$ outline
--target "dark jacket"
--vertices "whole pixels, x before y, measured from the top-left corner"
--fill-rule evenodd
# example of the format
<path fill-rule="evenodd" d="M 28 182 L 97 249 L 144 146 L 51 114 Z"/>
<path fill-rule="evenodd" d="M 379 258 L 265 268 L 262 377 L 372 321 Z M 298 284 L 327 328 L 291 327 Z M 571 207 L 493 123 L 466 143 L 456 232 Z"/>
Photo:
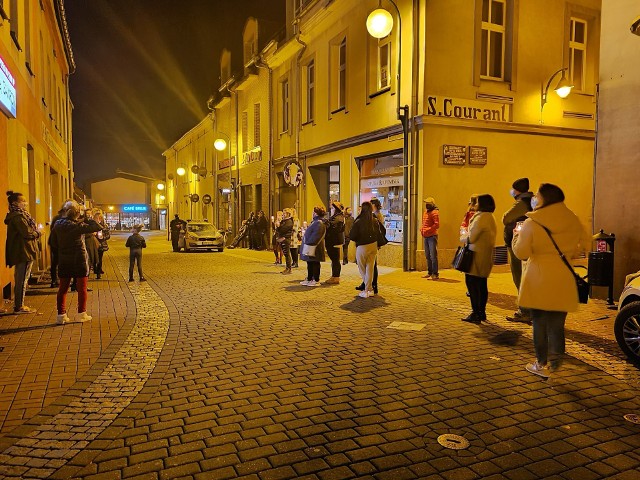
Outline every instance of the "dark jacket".
<path fill-rule="evenodd" d="M 6 217 L 4 222 L 7 226 L 6 253 L 6 265 L 10 267 L 18 264 L 36 260 L 38 252 L 37 240 L 40 236 L 39 232 L 31 227 L 24 216 L 17 212 L 9 212 Z"/>
<path fill-rule="evenodd" d="M 127 240 L 125 246 L 131 249 L 139 249 L 146 248 L 146 243 L 144 237 L 143 237 L 138 233 L 133 233 Z"/>
<path fill-rule="evenodd" d="M 177 235 L 180 231 L 182 229 L 185 227 L 186 223 L 184 220 L 178 218 L 174 218 L 170 223 L 170 229 L 171 233 Z"/>
<path fill-rule="evenodd" d="M 268 222 L 265 216 L 258 216 L 256 222 L 256 228 L 259 233 L 263 234 L 267 231 L 268 227 Z"/>
<path fill-rule="evenodd" d="M 293 232 L 293 218 L 287 218 L 282 220 L 276 230 L 276 237 L 283 237 L 289 240 L 291 240 Z"/>
<path fill-rule="evenodd" d="M 109 247 L 108 246 L 108 241 L 110 238 L 110 230 L 108 226 L 101 224 L 100 225 L 102 228 L 101 232 L 99 232 L 96 236 L 99 245 L 98 248 L 99 251 L 107 251 Z"/>
<path fill-rule="evenodd" d="M 515 197 L 515 202 L 509 210 L 504 214 L 502 219 L 504 227 L 504 241 L 507 246 L 511 247 L 513 238 L 513 231 L 517 222 L 525 221 L 527 218 L 526 214 L 532 210 L 531 205 L 531 201 L 533 194 L 532 192 L 525 192 Z"/>
<path fill-rule="evenodd" d="M 74 278 L 87 277 L 89 273 L 88 257 L 84 239 L 85 234 L 99 231 L 102 227 L 92 219 L 88 219 L 84 222 L 62 218 L 53 225 L 50 242 L 52 248 L 58 250 L 58 276 L 61 278 Z"/>
<path fill-rule="evenodd" d="M 345 225 L 344 216 L 342 212 L 336 211 L 336 213 L 328 219 L 326 236 L 325 243 L 329 249 L 330 247 L 341 246 L 344 244 L 344 237 Z"/>
<path fill-rule="evenodd" d="M 315 256 L 312 257 L 301 253 L 300 258 L 305 261 L 314 261 L 323 262 L 325 259 L 325 246 L 324 237 L 326 233 L 326 227 L 322 219 L 316 218 L 307 228 L 302 242 L 303 246 L 301 252 L 304 250 L 304 245 L 316 245 Z"/>
<path fill-rule="evenodd" d="M 377 237 L 379 228 L 379 224 L 376 218 L 371 218 L 371 226 L 374 228 L 367 228 L 367 223 L 359 215 L 355 220 L 350 233 L 350 240 L 355 242 L 356 246 L 367 245 L 373 243 L 377 243 Z"/>
<path fill-rule="evenodd" d="M 344 230 L 345 241 L 350 238 L 350 232 L 352 227 L 354 223 L 354 219 L 352 215 L 348 215 L 346 216 L 345 217 L 345 232 Z"/>

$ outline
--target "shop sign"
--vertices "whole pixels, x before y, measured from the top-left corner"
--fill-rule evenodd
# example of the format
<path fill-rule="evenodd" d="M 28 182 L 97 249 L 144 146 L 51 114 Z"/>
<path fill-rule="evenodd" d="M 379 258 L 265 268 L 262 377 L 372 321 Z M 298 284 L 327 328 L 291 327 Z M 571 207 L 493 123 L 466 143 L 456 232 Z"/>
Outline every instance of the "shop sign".
<path fill-rule="evenodd" d="M 283 178 L 286 184 L 290 186 L 297 187 L 302 183 L 304 174 L 301 166 L 297 160 L 291 160 L 285 164 L 283 171 Z"/>
<path fill-rule="evenodd" d="M 487 147 L 481 146 L 469 146 L 469 165 L 487 165 Z"/>
<path fill-rule="evenodd" d="M 393 176 L 391 177 L 382 177 L 362 179 L 361 182 L 361 188 L 385 188 L 401 186 L 403 185 L 403 176 Z"/>
<path fill-rule="evenodd" d="M 467 147 L 459 145 L 443 145 L 443 163 L 446 165 L 466 165 L 466 155 Z"/>
<path fill-rule="evenodd" d="M 146 212 L 149 210 L 148 209 L 147 205 L 123 205 L 122 207 L 122 211 L 125 212 Z"/>
<path fill-rule="evenodd" d="M 248 152 L 244 152 L 242 160 L 241 165 L 246 165 L 252 163 L 257 162 L 262 160 L 262 152 L 261 147 L 256 147 L 256 148 Z"/>
<path fill-rule="evenodd" d="M 0 109 L 8 116 L 12 118 L 16 118 L 17 112 L 17 97 L 15 84 L 15 80 L 1 57 L 0 58 Z"/>
<path fill-rule="evenodd" d="M 427 96 L 427 104 L 426 115 L 440 117 L 472 120 L 477 121 L 510 122 L 510 105 L 491 102 L 486 102 L 475 100 L 461 99 L 439 96 Z"/>
<path fill-rule="evenodd" d="M 220 170 L 233 166 L 235 166 L 236 162 L 235 161 L 235 156 L 233 156 L 233 157 L 222 160 L 218 162 L 218 166 L 219 170 Z"/>
<path fill-rule="evenodd" d="M 204 194 L 202 198 L 203 204 L 205 204 L 207 205 L 211 203 L 212 199 L 211 195 L 207 194 Z"/>

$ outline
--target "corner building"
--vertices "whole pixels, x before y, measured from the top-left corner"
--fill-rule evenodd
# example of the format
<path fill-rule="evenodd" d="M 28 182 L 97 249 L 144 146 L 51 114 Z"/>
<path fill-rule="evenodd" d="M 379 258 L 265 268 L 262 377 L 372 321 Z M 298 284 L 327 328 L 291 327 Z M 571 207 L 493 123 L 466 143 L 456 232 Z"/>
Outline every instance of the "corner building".
<path fill-rule="evenodd" d="M 50 262 L 45 253 L 50 228 L 49 224 L 64 200 L 71 196 L 73 181 L 71 102 L 69 95 L 69 75 L 76 69 L 67 26 L 63 0 L 42 0 L 38 2 L 23 0 L 2 0 L 0 4 L 0 187 L 3 213 L 7 211 L 5 192 L 11 190 L 23 193 L 28 200 L 30 213 L 41 228 L 40 254 L 33 268 L 34 275 L 45 269 Z M 6 225 L 0 221 L 0 282 L 4 298 L 11 298 L 13 271 L 5 266 Z"/>

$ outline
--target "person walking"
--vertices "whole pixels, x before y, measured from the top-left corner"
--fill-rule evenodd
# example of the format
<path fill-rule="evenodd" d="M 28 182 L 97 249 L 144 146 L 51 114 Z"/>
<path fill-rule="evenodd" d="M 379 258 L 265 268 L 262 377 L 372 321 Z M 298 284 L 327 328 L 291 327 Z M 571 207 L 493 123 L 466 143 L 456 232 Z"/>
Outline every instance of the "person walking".
<path fill-rule="evenodd" d="M 292 268 L 298 268 L 299 248 L 302 238 L 300 221 L 297 215 L 297 211 L 293 207 L 290 212 L 292 212 L 293 228 L 291 243 L 291 248 L 290 248 L 292 259 Z"/>
<path fill-rule="evenodd" d="M 363 298 L 367 298 L 376 294 L 373 288 L 373 275 L 378 249 L 377 241 L 379 228 L 379 222 L 374 214 L 371 202 L 364 202 L 361 206 L 361 212 L 355 220 L 350 233 L 350 239 L 356 243 L 356 259 L 359 271 L 364 287 L 359 296 Z"/>
<path fill-rule="evenodd" d="M 313 219 L 311 224 L 306 228 L 303 241 L 300 258 L 307 262 L 307 278 L 299 284 L 313 287 L 321 285 L 320 280 L 321 262 L 325 261 L 325 254 L 324 239 L 326 232 L 326 228 L 324 218 L 326 211 L 323 206 L 316 206 L 313 210 Z M 308 247 L 312 247 L 313 252 L 309 251 Z"/>
<path fill-rule="evenodd" d="M 51 281 L 50 288 L 59 288 L 58 271 L 58 253 L 57 249 L 53 247 L 51 239 L 52 239 L 52 234 L 53 228 L 56 222 L 61 218 L 63 214 L 62 208 L 53 218 L 50 224 L 50 234 L 47 242 L 50 249 L 51 255 L 51 268 L 50 266 Z"/>
<path fill-rule="evenodd" d="M 422 221 L 420 232 L 424 240 L 424 249 L 427 266 L 427 274 L 422 278 L 430 278 L 433 280 L 439 280 L 438 258 L 437 245 L 438 241 L 439 219 L 439 210 L 433 197 L 429 197 L 425 199 L 425 211 L 423 212 Z"/>
<path fill-rule="evenodd" d="M 497 227 L 493 213 L 495 209 L 495 202 L 492 196 L 488 194 L 478 195 L 477 211 L 470 221 L 468 241 L 470 249 L 473 253 L 473 261 L 470 272 L 465 274 L 465 281 L 470 297 L 472 312 L 463 321 L 477 324 L 486 320 L 486 306 L 488 299 L 487 279 L 491 272 L 493 265 L 493 256 Z"/>
<path fill-rule="evenodd" d="M 343 254 L 343 265 L 348 265 L 348 249 L 350 241 L 349 235 L 354 222 L 354 219 L 352 215 L 352 211 L 351 207 L 346 207 L 344 211 L 345 227 L 344 235 Z"/>
<path fill-rule="evenodd" d="M 176 213 L 173 220 L 171 220 L 170 225 L 170 233 L 173 251 L 178 253 L 180 250 L 179 244 L 180 232 L 183 227 L 185 223 L 184 221 L 180 219 L 179 214 Z"/>
<path fill-rule="evenodd" d="M 28 282 L 33 264 L 38 254 L 38 240 L 41 235 L 34 220 L 27 210 L 28 204 L 26 199 L 21 193 L 8 191 L 7 196 L 9 211 L 6 216 L 4 222 L 7 226 L 7 233 L 5 254 L 7 267 L 14 267 L 14 313 L 34 313 L 35 310 L 23 304 Z"/>
<path fill-rule="evenodd" d="M 327 229 L 325 243 L 328 255 L 331 261 L 332 273 L 331 277 L 325 281 L 325 284 L 339 284 L 341 271 L 340 251 L 344 244 L 344 236 L 345 224 L 343 211 L 344 207 L 339 201 L 332 201 L 330 208 L 330 215 L 326 224 Z"/>
<path fill-rule="evenodd" d="M 564 203 L 565 197 L 563 192 L 557 185 L 542 183 L 532 198 L 531 205 L 534 210 L 526 214 L 528 218 L 514 233 L 512 248 L 515 255 L 519 260 L 525 261 L 518 299 L 518 305 L 530 312 L 533 328 L 533 337 L 536 359 L 524 368 L 531 373 L 545 377 L 560 367 L 565 349 L 565 338 L 564 327 L 567 313 L 578 309 L 578 295 L 575 279 L 556 248 L 555 243 L 566 259 L 570 259 L 588 248 L 591 241 L 578 218 Z"/>
<path fill-rule="evenodd" d="M 132 229 L 132 235 L 128 237 L 125 246 L 130 249 L 129 264 L 129 283 L 134 281 L 133 273 L 134 271 L 134 264 L 137 264 L 137 268 L 140 282 L 146 281 L 142 269 L 142 249 L 146 247 L 146 241 L 140 234 L 143 225 L 135 225 Z"/>
<path fill-rule="evenodd" d="M 282 250 L 285 261 L 285 269 L 280 273 L 285 274 L 291 274 L 292 258 L 291 259 L 290 248 L 291 240 L 293 233 L 293 222 L 291 210 L 286 207 L 283 211 L 283 216 L 276 230 L 277 242 Z"/>
<path fill-rule="evenodd" d="M 101 230 L 95 233 L 98 243 L 98 254 L 95 273 L 97 279 L 101 279 L 101 275 L 105 273 L 102 268 L 103 262 L 103 258 L 104 252 L 108 251 L 109 248 L 108 241 L 110 238 L 110 232 L 109 227 L 105 224 L 103 214 L 102 212 L 98 211 L 93 218 L 102 228 Z"/>
<path fill-rule="evenodd" d="M 93 319 L 86 313 L 87 307 L 87 288 L 89 272 L 88 256 L 84 239 L 84 235 L 99 231 L 103 228 L 91 218 L 85 215 L 82 206 L 73 200 L 69 200 L 64 204 L 62 209 L 63 213 L 61 218 L 54 224 L 51 235 L 51 242 L 53 247 L 58 250 L 58 257 L 59 261 L 58 272 L 60 283 L 57 295 L 57 324 L 64 324 L 70 321 L 66 309 L 66 296 L 73 277 L 75 281 L 78 294 L 78 314 L 75 319 L 82 322 Z"/>
<path fill-rule="evenodd" d="M 529 178 L 521 178 L 513 182 L 510 194 L 515 200 L 512 206 L 503 215 L 502 220 L 504 227 L 504 240 L 508 250 L 508 254 L 511 272 L 514 283 L 519 292 L 521 282 L 522 270 L 522 261 L 515 256 L 512 247 L 512 243 L 514 234 L 514 230 L 517 224 L 526 220 L 527 218 L 526 214 L 532 210 L 531 203 L 533 193 L 529 191 Z M 505 317 L 509 321 L 530 323 L 530 316 L 520 308 L 511 316 Z"/>

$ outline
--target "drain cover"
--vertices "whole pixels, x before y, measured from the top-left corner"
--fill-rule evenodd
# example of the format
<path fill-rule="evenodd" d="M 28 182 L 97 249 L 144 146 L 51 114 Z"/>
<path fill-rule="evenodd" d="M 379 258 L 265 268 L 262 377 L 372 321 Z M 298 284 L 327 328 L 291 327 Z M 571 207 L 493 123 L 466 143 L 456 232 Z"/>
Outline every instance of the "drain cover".
<path fill-rule="evenodd" d="M 623 418 L 627 421 L 631 423 L 638 424 L 640 424 L 640 415 L 634 414 L 628 414 L 623 416 Z"/>
<path fill-rule="evenodd" d="M 438 437 L 437 440 L 439 444 L 446 448 L 457 450 L 462 450 L 468 448 L 470 444 L 469 441 L 462 436 L 453 434 L 443 434 Z"/>

